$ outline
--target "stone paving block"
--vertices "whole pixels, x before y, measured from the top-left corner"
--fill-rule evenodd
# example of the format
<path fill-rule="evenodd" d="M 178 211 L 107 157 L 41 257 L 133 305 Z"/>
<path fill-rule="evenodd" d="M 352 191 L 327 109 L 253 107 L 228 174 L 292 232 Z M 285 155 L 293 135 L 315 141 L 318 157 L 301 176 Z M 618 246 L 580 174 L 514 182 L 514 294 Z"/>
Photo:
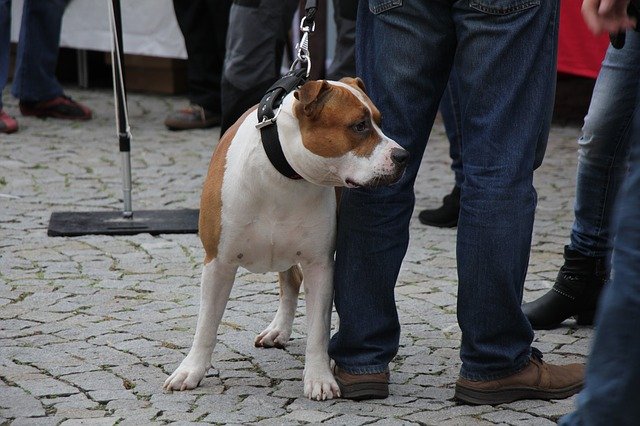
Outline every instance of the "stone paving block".
<path fill-rule="evenodd" d="M 144 410 L 117 410 L 113 413 L 112 417 L 123 419 L 117 423 L 118 425 L 129 426 L 137 426 L 151 424 L 162 424 L 162 422 L 155 420 L 163 413 L 159 410 L 148 409 Z M 191 422 L 178 421 L 173 424 L 187 424 Z"/>
<path fill-rule="evenodd" d="M 423 411 L 418 414 L 404 415 L 403 418 L 414 421 L 435 422 L 443 422 L 449 420 L 463 417 L 466 418 L 472 417 L 476 418 L 485 413 L 492 411 L 493 407 L 484 405 L 484 406 L 455 405 L 457 406 L 446 407 L 448 408 L 434 411 Z"/>
<path fill-rule="evenodd" d="M 71 408 L 94 409 L 99 408 L 99 403 L 94 400 L 90 399 L 83 393 L 79 393 L 67 396 L 45 398 L 41 399 L 42 404 L 46 406 L 54 409 L 57 411 L 64 408 Z"/>
<path fill-rule="evenodd" d="M 114 374 L 107 371 L 91 371 L 91 372 L 72 374 L 63 376 L 62 379 L 77 386 L 86 391 L 122 390 L 123 391 L 126 389 L 121 378 L 118 377 Z"/>
<path fill-rule="evenodd" d="M 42 405 L 38 399 L 19 387 L 13 386 L 7 386 L 4 382 L 0 381 L 0 394 L 2 395 L 2 399 L 0 402 L 0 419 L 16 418 L 21 417 L 38 417 L 43 416 L 46 414 Z"/>
<path fill-rule="evenodd" d="M 250 422 L 256 422 L 259 418 L 258 416 L 236 412 L 226 413 L 219 413 L 213 412 L 201 420 L 206 423 L 227 424 L 246 424 Z"/>
<path fill-rule="evenodd" d="M 578 339 L 574 337 L 562 334 L 550 333 L 544 333 L 538 337 L 537 341 L 541 342 L 545 342 L 563 345 L 571 344 L 577 341 Z"/>
<path fill-rule="evenodd" d="M 61 426 L 111 426 L 116 424 L 120 420 L 117 418 L 109 417 L 100 418 L 72 419 L 66 420 L 59 425 Z"/>
<path fill-rule="evenodd" d="M 21 378 L 15 381 L 17 385 L 29 392 L 32 395 L 36 397 L 48 397 L 60 395 L 68 395 L 77 393 L 81 390 L 77 388 L 61 381 L 39 374 L 31 377 Z"/>
<path fill-rule="evenodd" d="M 273 418 L 268 418 L 260 420 L 254 423 L 255 425 L 260 426 L 288 426 L 299 425 L 303 423 L 295 420 L 288 420 L 288 421 L 281 417 L 271 417 Z"/>
<path fill-rule="evenodd" d="M 116 390 L 101 390 L 89 391 L 88 394 L 91 399 L 99 403 L 104 404 L 114 400 L 129 399 L 136 399 L 136 397 L 131 391 L 127 391 L 122 389 Z"/>
<path fill-rule="evenodd" d="M 500 423 L 512 425 L 517 425 L 524 421 L 534 420 L 537 419 L 530 414 L 522 412 L 506 409 L 508 410 L 498 410 L 480 415 L 481 418 L 494 423 Z"/>
<path fill-rule="evenodd" d="M 553 401 L 552 404 L 537 407 L 533 408 L 527 410 L 527 412 L 533 415 L 546 418 L 550 420 L 556 421 L 562 416 L 574 410 L 575 405 L 575 396 L 564 400 Z"/>
<path fill-rule="evenodd" d="M 22 376 L 27 375 L 39 374 L 39 370 L 33 367 L 28 365 L 15 363 L 13 360 L 0 358 L 0 377 L 2 377 L 4 381 L 14 381 Z M 0 389 L 3 389 L 2 385 L 0 383 Z"/>
<path fill-rule="evenodd" d="M 439 425 L 444 426 L 465 426 L 469 425 L 480 426 L 494 426 L 495 423 L 487 421 L 480 420 L 474 417 L 468 416 L 461 416 L 442 421 Z"/>
<path fill-rule="evenodd" d="M 283 417 L 287 420 L 295 420 L 308 423 L 321 423 L 331 418 L 336 416 L 336 414 L 328 413 L 320 411 L 312 410 L 296 410 L 289 413 Z"/>
<path fill-rule="evenodd" d="M 63 417 L 53 416 L 49 416 L 45 417 L 23 417 L 15 418 L 11 423 L 12 426 L 53 426 L 57 425 L 62 422 Z"/>

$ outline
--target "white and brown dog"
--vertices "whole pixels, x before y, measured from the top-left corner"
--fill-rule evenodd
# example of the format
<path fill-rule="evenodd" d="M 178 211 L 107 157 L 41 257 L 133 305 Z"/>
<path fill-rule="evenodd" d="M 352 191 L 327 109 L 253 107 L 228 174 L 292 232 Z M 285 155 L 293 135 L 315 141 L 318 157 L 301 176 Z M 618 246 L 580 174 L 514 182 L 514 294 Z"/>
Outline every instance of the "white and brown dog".
<path fill-rule="evenodd" d="M 278 133 L 286 159 L 303 180 L 292 180 L 279 173 L 268 160 L 261 142 L 255 109 L 247 112 L 221 139 L 213 155 L 202 193 L 199 223 L 200 236 L 206 253 L 201 281 L 201 301 L 193 345 L 187 356 L 163 385 L 167 390 L 195 389 L 211 365 L 211 356 L 217 340 L 217 332 L 239 265 L 253 272 L 277 271 L 279 275 L 280 303 L 275 317 L 269 326 L 256 337 L 255 344 L 262 347 L 283 347 L 290 337 L 303 271 L 306 297 L 308 336 L 304 374 L 304 393 L 308 398 L 323 400 L 339 396 L 339 389 L 331 371 L 328 350 L 333 291 L 332 283 L 336 229 L 336 199 L 333 187 L 371 187 L 392 184 L 402 176 L 409 154 L 380 130 L 380 113 L 365 94 L 361 80 L 348 78 L 339 82 L 311 81 L 284 98 L 277 122 Z"/>

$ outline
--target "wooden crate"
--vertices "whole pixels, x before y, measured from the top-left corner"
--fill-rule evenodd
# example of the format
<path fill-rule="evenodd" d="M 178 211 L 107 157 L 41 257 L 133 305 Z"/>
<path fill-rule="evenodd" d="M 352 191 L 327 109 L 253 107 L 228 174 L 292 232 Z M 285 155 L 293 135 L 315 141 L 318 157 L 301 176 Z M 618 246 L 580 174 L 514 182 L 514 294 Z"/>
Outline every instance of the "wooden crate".
<path fill-rule="evenodd" d="M 150 92 L 164 94 L 173 94 L 185 92 L 187 89 L 187 69 L 186 60 L 178 59 L 124 54 L 124 61 L 126 84 L 127 91 Z M 105 54 L 106 62 L 110 67 L 111 64 L 111 58 L 110 54 Z"/>

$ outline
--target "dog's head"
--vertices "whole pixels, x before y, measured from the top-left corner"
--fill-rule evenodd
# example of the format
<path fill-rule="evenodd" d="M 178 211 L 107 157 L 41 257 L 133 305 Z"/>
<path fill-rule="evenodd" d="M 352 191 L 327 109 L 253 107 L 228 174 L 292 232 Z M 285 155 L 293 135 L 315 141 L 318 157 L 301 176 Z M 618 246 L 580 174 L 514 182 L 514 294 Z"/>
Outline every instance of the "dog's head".
<path fill-rule="evenodd" d="M 338 82 L 318 81 L 308 82 L 295 92 L 292 111 L 299 124 L 303 150 L 296 150 L 295 160 L 299 173 L 311 182 L 322 185 L 354 187 L 374 187 L 392 184 L 400 179 L 408 162 L 409 153 L 380 130 L 381 114 L 364 91 L 364 85 L 360 79 L 344 78 Z"/>

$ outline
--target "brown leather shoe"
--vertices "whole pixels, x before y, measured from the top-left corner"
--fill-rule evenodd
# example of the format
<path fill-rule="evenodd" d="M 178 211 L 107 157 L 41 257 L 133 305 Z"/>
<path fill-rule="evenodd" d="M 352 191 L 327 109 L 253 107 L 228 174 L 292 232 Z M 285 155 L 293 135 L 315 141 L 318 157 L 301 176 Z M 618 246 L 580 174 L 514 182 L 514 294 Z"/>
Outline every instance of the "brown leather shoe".
<path fill-rule="evenodd" d="M 488 381 L 472 381 L 460 377 L 456 383 L 454 398 L 466 403 L 482 405 L 495 405 L 523 399 L 563 399 L 578 393 L 584 384 L 585 368 L 583 364 L 572 364 L 559 366 L 542 362 L 540 351 L 534 350 L 529 364 L 522 371 L 504 378 Z"/>
<path fill-rule="evenodd" d="M 193 129 L 208 128 L 220 125 L 221 120 L 221 116 L 205 109 L 198 105 L 193 104 L 188 107 L 178 111 L 175 111 L 168 115 L 164 123 L 169 130 L 188 130 Z"/>
<path fill-rule="evenodd" d="M 341 369 L 336 365 L 334 368 L 334 375 L 340 389 L 341 397 L 346 399 L 357 400 L 355 401 L 370 399 L 383 399 L 389 397 L 389 371 L 371 374 L 351 374 Z"/>

